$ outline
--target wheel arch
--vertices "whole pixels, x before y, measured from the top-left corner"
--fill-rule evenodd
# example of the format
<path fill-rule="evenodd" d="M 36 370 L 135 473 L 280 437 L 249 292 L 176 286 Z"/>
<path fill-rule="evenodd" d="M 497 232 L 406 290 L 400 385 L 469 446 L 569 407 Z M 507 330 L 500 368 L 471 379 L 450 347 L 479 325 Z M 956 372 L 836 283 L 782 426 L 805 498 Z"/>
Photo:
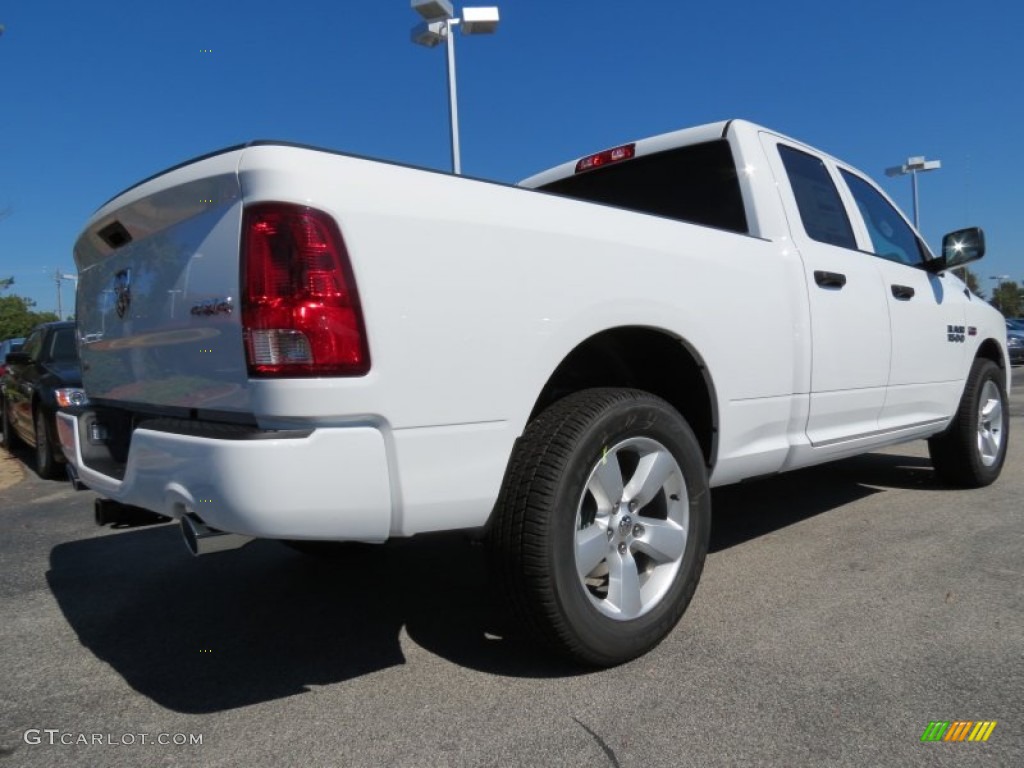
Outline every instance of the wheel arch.
<path fill-rule="evenodd" d="M 580 390 L 597 387 L 627 387 L 644 390 L 669 402 L 688 422 L 697 439 L 709 470 L 714 466 L 717 455 L 719 417 L 714 382 L 702 357 L 686 340 L 661 329 L 642 326 L 623 326 L 605 330 L 591 336 L 576 346 L 560 363 L 541 389 L 529 416 L 530 421 L 551 404 L 564 397 Z"/>
<path fill-rule="evenodd" d="M 975 357 L 989 359 L 996 363 L 999 367 L 1005 369 L 1005 360 L 1004 351 L 997 341 L 991 338 L 987 338 L 980 344 Z"/>

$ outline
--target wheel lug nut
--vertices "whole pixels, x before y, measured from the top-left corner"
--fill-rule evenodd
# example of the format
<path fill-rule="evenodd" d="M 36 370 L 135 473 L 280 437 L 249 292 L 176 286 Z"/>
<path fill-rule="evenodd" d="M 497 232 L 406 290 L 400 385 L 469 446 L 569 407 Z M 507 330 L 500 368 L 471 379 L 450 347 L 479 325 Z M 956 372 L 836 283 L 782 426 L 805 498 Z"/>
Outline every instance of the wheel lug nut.
<path fill-rule="evenodd" d="M 644 527 L 640 524 L 636 524 L 633 528 L 632 533 L 634 537 L 641 537 L 644 533 Z"/>
<path fill-rule="evenodd" d="M 619 554 L 625 554 L 627 550 L 627 544 L 624 542 L 620 542 L 618 545 L 618 550 Z"/>

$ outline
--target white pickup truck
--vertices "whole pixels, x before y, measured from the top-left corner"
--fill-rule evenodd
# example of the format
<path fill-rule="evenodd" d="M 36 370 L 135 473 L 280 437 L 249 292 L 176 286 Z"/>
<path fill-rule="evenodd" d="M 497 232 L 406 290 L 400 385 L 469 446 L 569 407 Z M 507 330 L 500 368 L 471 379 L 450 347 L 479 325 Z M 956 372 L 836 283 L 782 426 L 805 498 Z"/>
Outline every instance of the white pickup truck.
<path fill-rule="evenodd" d="M 937 475 L 950 484 L 979 487 L 997 479 L 1007 451 L 1009 366 L 1004 320 L 949 270 L 982 256 L 985 241 L 977 228 L 951 233 L 936 257 L 888 198 L 864 174 L 806 145 L 736 119 L 670 133 L 590 155 L 509 186 L 282 143 L 256 142 L 206 156 L 151 177 L 102 206 L 77 241 L 79 341 L 89 407 L 60 417 L 61 444 L 83 483 L 112 500 L 179 519 L 192 553 L 235 547 L 251 539 L 377 542 L 439 530 L 476 529 L 487 536 L 496 576 L 520 621 L 556 649 L 590 665 L 616 664 L 646 652 L 672 629 L 686 608 L 702 571 L 711 523 L 709 488 L 927 438 Z"/>

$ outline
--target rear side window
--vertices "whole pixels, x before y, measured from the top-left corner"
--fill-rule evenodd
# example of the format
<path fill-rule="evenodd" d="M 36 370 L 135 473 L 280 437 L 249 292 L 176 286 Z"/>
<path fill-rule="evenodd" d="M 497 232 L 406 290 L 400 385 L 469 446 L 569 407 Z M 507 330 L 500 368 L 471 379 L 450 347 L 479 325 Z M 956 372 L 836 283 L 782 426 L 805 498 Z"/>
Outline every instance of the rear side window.
<path fill-rule="evenodd" d="M 748 228 L 735 162 L 727 141 L 720 140 L 668 150 L 606 166 L 557 181 L 539 188 L 544 191 L 584 200 L 745 234 Z"/>
<path fill-rule="evenodd" d="M 917 265 L 925 260 L 925 253 L 917 237 L 902 217 L 888 201 L 873 187 L 861 178 L 844 170 L 840 171 L 854 198 L 867 227 L 874 253 L 883 258 L 909 265 Z"/>
<path fill-rule="evenodd" d="M 856 242 L 850 222 L 839 194 L 822 160 L 814 156 L 787 146 L 779 145 L 779 150 L 798 208 L 803 226 L 808 236 L 817 241 L 856 250 Z"/>

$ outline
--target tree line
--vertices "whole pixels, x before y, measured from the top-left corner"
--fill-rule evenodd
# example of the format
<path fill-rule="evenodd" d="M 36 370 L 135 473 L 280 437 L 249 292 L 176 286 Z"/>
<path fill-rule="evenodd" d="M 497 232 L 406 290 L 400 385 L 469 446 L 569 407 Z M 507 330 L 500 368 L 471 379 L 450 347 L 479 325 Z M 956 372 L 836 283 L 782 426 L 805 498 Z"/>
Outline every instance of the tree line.
<path fill-rule="evenodd" d="M 32 328 L 41 323 L 55 321 L 60 319 L 55 313 L 35 310 L 36 303 L 29 298 L 12 294 L 0 296 L 0 340 L 25 337 Z M 10 285 L 14 282 L 13 278 L 0 279 L 0 289 L 9 289 Z"/>

